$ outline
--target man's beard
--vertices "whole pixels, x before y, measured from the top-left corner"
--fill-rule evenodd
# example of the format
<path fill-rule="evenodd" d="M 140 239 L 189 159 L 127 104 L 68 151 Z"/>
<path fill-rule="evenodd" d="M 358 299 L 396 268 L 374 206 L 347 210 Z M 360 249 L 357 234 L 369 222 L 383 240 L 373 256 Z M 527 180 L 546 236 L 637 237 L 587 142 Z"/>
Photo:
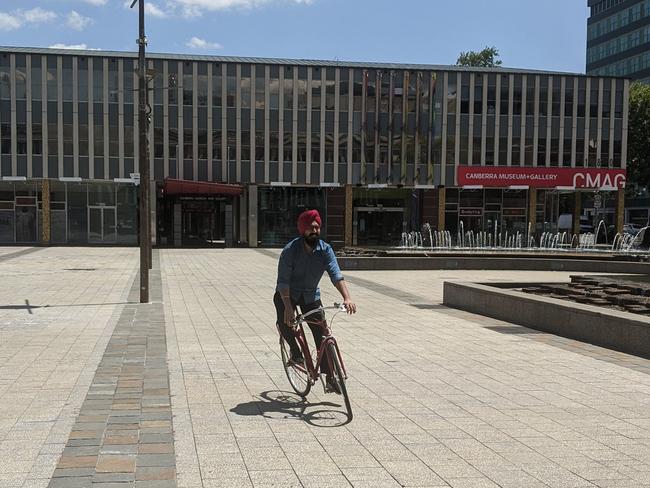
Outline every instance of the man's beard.
<path fill-rule="evenodd" d="M 316 246 L 320 238 L 319 235 L 315 234 L 311 234 L 304 237 L 304 238 L 308 245 L 312 248 Z"/>

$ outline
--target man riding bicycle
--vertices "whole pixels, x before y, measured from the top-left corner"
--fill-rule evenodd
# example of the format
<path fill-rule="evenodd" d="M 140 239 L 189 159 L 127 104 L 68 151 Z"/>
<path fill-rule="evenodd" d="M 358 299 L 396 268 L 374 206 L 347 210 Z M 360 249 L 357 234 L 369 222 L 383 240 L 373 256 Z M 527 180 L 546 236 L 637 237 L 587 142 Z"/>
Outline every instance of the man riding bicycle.
<path fill-rule="evenodd" d="M 320 239 L 321 218 L 317 210 L 307 210 L 300 214 L 298 221 L 298 229 L 300 236 L 292 240 L 284 247 L 279 260 L 276 292 L 274 298 L 277 315 L 277 322 L 284 338 L 290 348 L 292 362 L 301 363 L 305 361 L 290 326 L 296 316 L 296 306 L 300 306 L 301 314 L 321 307 L 319 281 L 326 270 L 330 279 L 341 295 L 347 312 L 351 314 L 356 313 L 356 306 L 350 298 L 350 294 L 334 253 L 330 245 Z M 320 346 L 324 330 L 321 325 L 326 318 L 322 311 L 310 316 L 307 322 L 312 332 L 317 350 Z M 327 360 L 321 363 L 321 372 L 326 375 L 329 390 L 339 392 L 336 383 L 332 381 Z"/>

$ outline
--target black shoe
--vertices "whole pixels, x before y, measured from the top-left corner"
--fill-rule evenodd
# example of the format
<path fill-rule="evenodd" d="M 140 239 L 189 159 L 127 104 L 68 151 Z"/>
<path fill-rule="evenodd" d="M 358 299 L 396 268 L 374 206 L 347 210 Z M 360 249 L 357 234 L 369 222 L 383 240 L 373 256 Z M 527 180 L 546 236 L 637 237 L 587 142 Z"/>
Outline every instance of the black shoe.
<path fill-rule="evenodd" d="M 333 392 L 339 395 L 341 395 L 341 390 L 338 383 L 333 377 L 328 375 L 326 378 L 326 393 L 330 393 Z"/>
<path fill-rule="evenodd" d="M 302 364 L 304 363 L 304 359 L 302 354 L 300 350 L 291 353 L 291 361 L 296 364 Z"/>

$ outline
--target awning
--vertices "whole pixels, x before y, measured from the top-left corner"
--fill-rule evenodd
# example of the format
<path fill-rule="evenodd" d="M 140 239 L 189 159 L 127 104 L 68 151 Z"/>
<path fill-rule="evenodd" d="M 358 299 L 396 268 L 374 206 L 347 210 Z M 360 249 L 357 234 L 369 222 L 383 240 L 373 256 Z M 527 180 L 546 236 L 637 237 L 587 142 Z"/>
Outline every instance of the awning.
<path fill-rule="evenodd" d="M 163 186 L 163 195 L 211 195 L 238 196 L 243 193 L 243 187 L 240 185 L 201 181 L 180 180 L 171 178 L 165 178 Z"/>

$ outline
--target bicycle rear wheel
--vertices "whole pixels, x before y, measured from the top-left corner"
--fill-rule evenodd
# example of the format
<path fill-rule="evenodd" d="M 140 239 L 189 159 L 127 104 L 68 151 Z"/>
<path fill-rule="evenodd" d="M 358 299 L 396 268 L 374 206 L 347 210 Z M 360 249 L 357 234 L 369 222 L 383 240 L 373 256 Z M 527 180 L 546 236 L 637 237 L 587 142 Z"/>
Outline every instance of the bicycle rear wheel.
<path fill-rule="evenodd" d="M 348 421 L 352 421 L 353 414 L 345 382 L 345 377 L 343 373 L 343 369 L 341 366 L 338 354 L 338 350 L 334 343 L 330 343 L 327 350 L 331 367 L 331 374 L 333 379 L 337 384 L 342 396 L 343 396 L 348 415 Z"/>
<path fill-rule="evenodd" d="M 295 364 L 291 359 L 290 349 L 283 337 L 280 337 L 280 348 L 283 365 L 288 381 L 295 392 L 302 397 L 306 397 L 311 388 L 311 383 L 308 371 L 305 364 Z"/>

